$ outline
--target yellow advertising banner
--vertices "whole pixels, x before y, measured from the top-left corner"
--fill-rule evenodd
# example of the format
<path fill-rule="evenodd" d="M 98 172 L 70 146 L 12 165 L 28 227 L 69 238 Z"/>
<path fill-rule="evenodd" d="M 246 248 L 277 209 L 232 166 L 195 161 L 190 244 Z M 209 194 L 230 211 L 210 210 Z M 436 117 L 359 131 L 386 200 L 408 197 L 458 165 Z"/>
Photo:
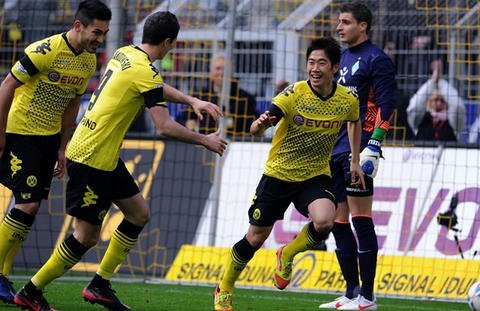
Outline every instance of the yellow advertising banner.
<path fill-rule="evenodd" d="M 409 296 L 460 299 L 465 298 L 470 287 L 480 275 L 480 261 L 476 260 L 429 258 L 406 256 L 395 256 L 379 255 L 376 280 L 376 293 Z M 166 280 L 179 281 L 217 283 L 221 280 L 225 270 L 225 259 L 229 257 L 230 249 L 213 247 L 201 247 L 190 245 L 184 245 L 178 254 L 166 276 Z M 311 290 L 334 291 L 344 291 L 344 281 L 334 253 L 322 251 L 309 251 L 298 254 L 295 258 L 292 279 L 289 287 Z M 276 262 L 275 250 L 265 249 L 260 249 L 239 277 L 237 284 L 261 287 L 273 287 L 273 272 Z"/>

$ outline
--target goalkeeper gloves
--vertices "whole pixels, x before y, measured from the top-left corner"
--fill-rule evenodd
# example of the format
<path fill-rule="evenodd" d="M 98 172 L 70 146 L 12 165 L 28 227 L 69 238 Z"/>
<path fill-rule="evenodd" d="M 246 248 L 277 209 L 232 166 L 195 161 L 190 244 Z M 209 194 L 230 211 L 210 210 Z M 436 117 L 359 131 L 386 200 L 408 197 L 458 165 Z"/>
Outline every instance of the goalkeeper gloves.
<path fill-rule="evenodd" d="M 380 158 L 383 158 L 381 148 L 381 142 L 374 139 L 369 139 L 368 144 L 360 154 L 360 165 L 364 173 L 368 176 L 372 178 L 376 176 L 378 168 Z"/>

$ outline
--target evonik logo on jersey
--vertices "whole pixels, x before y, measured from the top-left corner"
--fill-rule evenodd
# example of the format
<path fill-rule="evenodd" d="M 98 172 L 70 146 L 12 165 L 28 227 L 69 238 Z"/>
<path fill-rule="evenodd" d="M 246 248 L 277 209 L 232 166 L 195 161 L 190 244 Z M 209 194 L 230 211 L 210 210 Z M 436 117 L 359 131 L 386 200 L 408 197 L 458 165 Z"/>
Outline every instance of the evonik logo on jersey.
<path fill-rule="evenodd" d="M 293 116 L 293 122 L 298 126 L 303 126 L 313 128 L 318 128 L 329 129 L 338 128 L 341 126 L 342 122 L 337 120 L 322 120 L 310 119 L 306 118 L 299 114 L 297 114 Z"/>

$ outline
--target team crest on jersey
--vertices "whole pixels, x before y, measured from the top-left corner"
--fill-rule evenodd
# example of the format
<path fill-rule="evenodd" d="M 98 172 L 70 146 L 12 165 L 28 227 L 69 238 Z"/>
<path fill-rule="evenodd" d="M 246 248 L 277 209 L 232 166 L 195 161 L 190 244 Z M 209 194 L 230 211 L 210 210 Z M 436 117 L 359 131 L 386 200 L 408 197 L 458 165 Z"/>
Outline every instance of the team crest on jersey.
<path fill-rule="evenodd" d="M 359 58 L 352 67 L 351 69 L 352 73 L 350 74 L 354 75 L 358 70 L 360 65 L 360 58 Z"/>
<path fill-rule="evenodd" d="M 43 42 L 39 45 L 36 48 L 33 52 L 34 53 L 40 53 L 44 55 L 48 52 L 51 51 L 50 40 L 46 41 L 48 42 Z"/>
<path fill-rule="evenodd" d="M 60 73 L 56 71 L 52 71 L 48 73 L 48 79 L 53 82 L 55 82 L 59 81 L 60 77 Z"/>

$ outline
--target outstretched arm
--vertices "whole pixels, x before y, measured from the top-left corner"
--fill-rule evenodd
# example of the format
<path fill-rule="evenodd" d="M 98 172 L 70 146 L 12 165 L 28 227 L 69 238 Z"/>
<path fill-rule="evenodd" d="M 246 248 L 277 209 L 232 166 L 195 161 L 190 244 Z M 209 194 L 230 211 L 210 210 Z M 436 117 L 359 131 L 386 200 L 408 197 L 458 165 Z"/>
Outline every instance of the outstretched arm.
<path fill-rule="evenodd" d="M 277 124 L 284 115 L 281 109 L 275 104 L 271 103 L 270 107 L 256 120 L 252 124 L 250 128 L 250 133 L 253 135 L 259 135 L 257 136 L 263 135 L 264 131 L 268 128 Z"/>
<path fill-rule="evenodd" d="M 190 130 L 171 119 L 168 110 L 165 106 L 154 106 L 149 109 L 153 121 L 160 134 L 185 142 L 203 146 L 209 150 L 214 152 L 222 156 L 227 146 L 227 141 L 226 141 L 220 137 L 220 130 L 218 130 L 214 133 L 208 135 L 204 135 Z"/>
<path fill-rule="evenodd" d="M 219 107 L 215 104 L 198 99 L 198 98 L 187 95 L 173 87 L 163 83 L 163 95 L 164 99 L 170 102 L 181 103 L 190 105 L 194 111 L 200 121 L 203 119 L 202 112 L 209 114 L 215 121 L 218 121 L 219 117 L 223 115 Z"/>

